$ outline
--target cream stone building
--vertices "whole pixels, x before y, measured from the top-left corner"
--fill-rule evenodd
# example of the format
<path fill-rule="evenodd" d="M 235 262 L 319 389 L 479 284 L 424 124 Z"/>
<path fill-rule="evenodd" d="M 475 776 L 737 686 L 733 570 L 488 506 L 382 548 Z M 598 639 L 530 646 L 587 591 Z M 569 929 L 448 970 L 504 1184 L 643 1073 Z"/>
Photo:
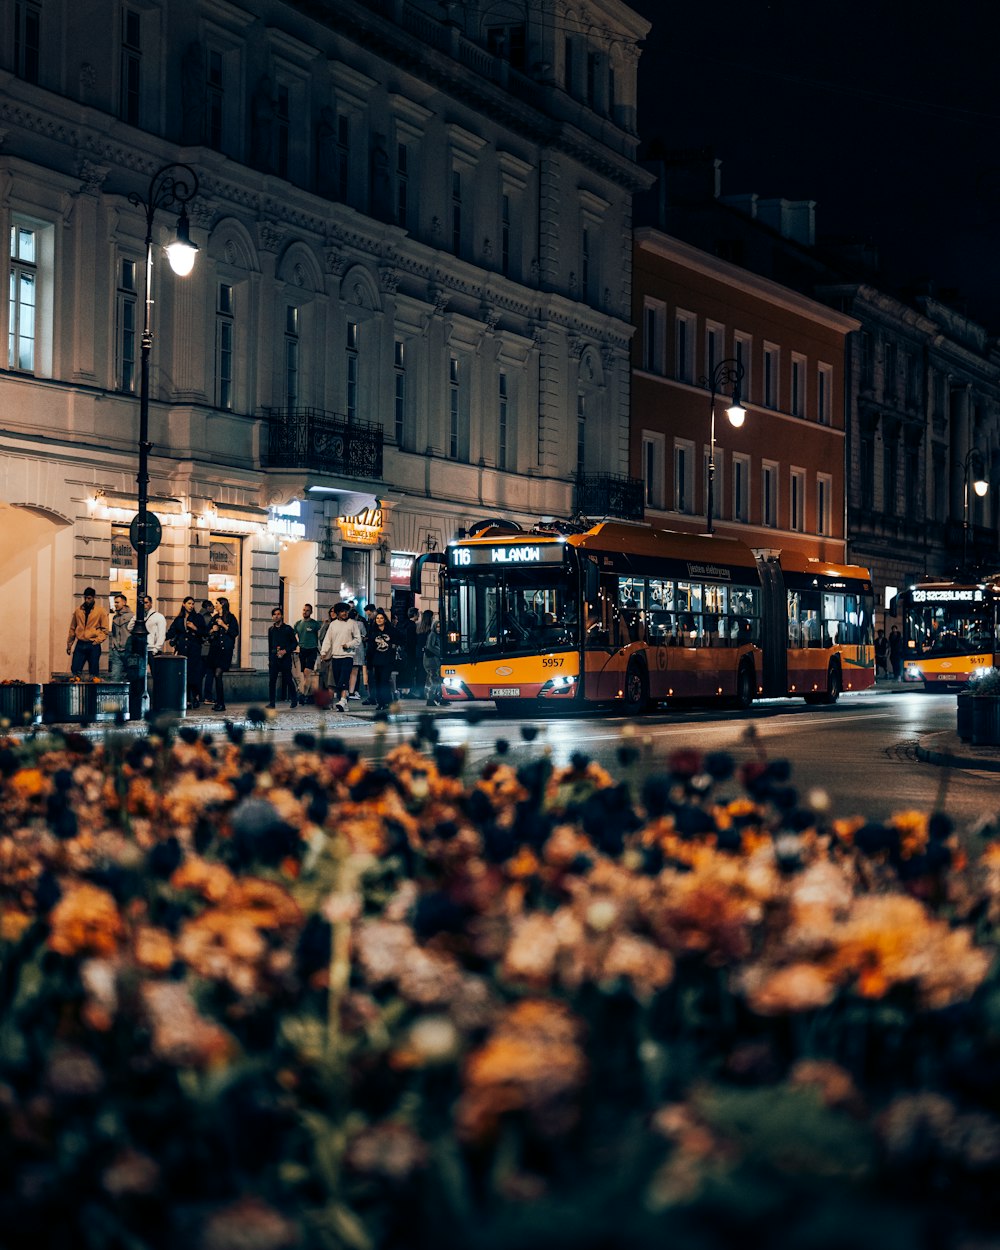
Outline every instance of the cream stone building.
<path fill-rule="evenodd" d="M 164 180 L 194 192 L 186 209 L 199 252 L 193 273 L 177 278 L 162 257 L 177 224 L 179 204 L 166 198 L 153 212 L 149 397 L 150 508 L 162 525 L 162 543 L 150 558 L 149 590 L 169 620 L 185 595 L 228 595 L 243 624 L 239 664 L 261 669 L 271 606 L 282 602 L 294 622 L 306 601 L 323 616 L 340 597 L 409 604 L 409 563 L 481 517 L 502 514 L 522 521 L 600 506 L 628 475 L 631 199 L 648 177 L 635 165 L 638 46 L 649 25 L 618 0 L 439 3 L 429 0 L 20 0 L 5 7 L 0 31 L 0 219 L 10 272 L 6 354 L 0 371 L 0 676 L 43 680 L 66 667 L 66 625 L 85 585 L 136 599 L 129 523 L 136 513 L 141 341 L 147 290 L 145 202 Z M 420 606 L 434 606 L 435 584 L 426 581 Z"/>

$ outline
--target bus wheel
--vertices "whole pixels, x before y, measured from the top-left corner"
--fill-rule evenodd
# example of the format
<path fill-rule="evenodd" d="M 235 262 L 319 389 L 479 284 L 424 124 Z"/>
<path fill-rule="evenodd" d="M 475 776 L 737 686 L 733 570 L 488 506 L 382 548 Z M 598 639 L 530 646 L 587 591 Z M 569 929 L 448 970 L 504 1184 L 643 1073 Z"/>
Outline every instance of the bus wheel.
<path fill-rule="evenodd" d="M 745 710 L 749 709 L 753 702 L 756 691 L 756 686 L 754 670 L 752 665 L 744 662 L 740 667 L 738 672 L 735 701 L 738 708 Z"/>
<path fill-rule="evenodd" d="M 626 675 L 624 692 L 626 709 L 633 713 L 641 713 L 646 711 L 649 705 L 648 678 L 641 664 L 633 660 L 628 667 Z"/>
<path fill-rule="evenodd" d="M 839 665 L 832 665 L 828 671 L 827 692 L 806 696 L 806 702 L 817 705 L 832 705 L 838 701 L 842 688 L 842 674 Z"/>

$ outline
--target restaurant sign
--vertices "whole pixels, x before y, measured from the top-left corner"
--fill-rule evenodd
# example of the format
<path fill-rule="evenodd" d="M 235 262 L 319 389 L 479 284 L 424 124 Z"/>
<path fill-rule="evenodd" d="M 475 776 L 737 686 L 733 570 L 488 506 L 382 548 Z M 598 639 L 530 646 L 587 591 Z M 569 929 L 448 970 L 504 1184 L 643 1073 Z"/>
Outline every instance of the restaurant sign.
<path fill-rule="evenodd" d="M 373 546 L 377 544 L 383 528 L 383 512 L 381 507 L 372 507 L 364 510 L 352 516 L 340 516 L 335 519 L 341 531 L 344 542 L 354 545 Z"/>

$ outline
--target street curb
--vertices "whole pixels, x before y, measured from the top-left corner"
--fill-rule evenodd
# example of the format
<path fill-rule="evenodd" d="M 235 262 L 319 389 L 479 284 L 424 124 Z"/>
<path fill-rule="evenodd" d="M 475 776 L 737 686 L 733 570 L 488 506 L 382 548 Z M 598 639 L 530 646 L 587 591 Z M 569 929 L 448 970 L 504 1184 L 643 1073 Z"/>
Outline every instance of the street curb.
<path fill-rule="evenodd" d="M 995 758 L 959 754 L 949 750 L 939 750 L 924 745 L 922 741 L 918 741 L 916 751 L 918 759 L 935 765 L 984 771 L 1000 772 L 1000 758 Z M 927 735 L 928 739 L 945 735 Z"/>

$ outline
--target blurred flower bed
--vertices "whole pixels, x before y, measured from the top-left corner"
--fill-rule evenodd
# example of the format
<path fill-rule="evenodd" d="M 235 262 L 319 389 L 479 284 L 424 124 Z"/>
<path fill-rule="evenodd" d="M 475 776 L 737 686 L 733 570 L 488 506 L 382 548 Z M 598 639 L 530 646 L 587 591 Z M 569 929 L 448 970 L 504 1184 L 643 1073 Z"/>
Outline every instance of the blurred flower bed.
<path fill-rule="evenodd" d="M 10 1249 L 74 1246 L 94 1250 L 222 1250 L 597 1247 L 965 1248 L 992 1246 L 1000 1168 L 1000 994 L 994 958 L 1000 909 L 1000 842 L 966 862 L 945 814 L 902 813 L 883 826 L 829 812 L 823 794 L 798 795 L 785 765 L 749 746 L 747 760 L 681 751 L 641 784 L 630 784 L 638 748 L 623 740 L 618 780 L 583 756 L 558 769 L 536 745 L 499 742 L 493 760 L 476 776 L 425 720 L 419 736 L 366 765 L 341 742 L 301 736 L 287 752 L 233 726 L 224 740 L 165 729 L 147 739 L 42 735 L 0 742 L 0 1237 Z"/>

